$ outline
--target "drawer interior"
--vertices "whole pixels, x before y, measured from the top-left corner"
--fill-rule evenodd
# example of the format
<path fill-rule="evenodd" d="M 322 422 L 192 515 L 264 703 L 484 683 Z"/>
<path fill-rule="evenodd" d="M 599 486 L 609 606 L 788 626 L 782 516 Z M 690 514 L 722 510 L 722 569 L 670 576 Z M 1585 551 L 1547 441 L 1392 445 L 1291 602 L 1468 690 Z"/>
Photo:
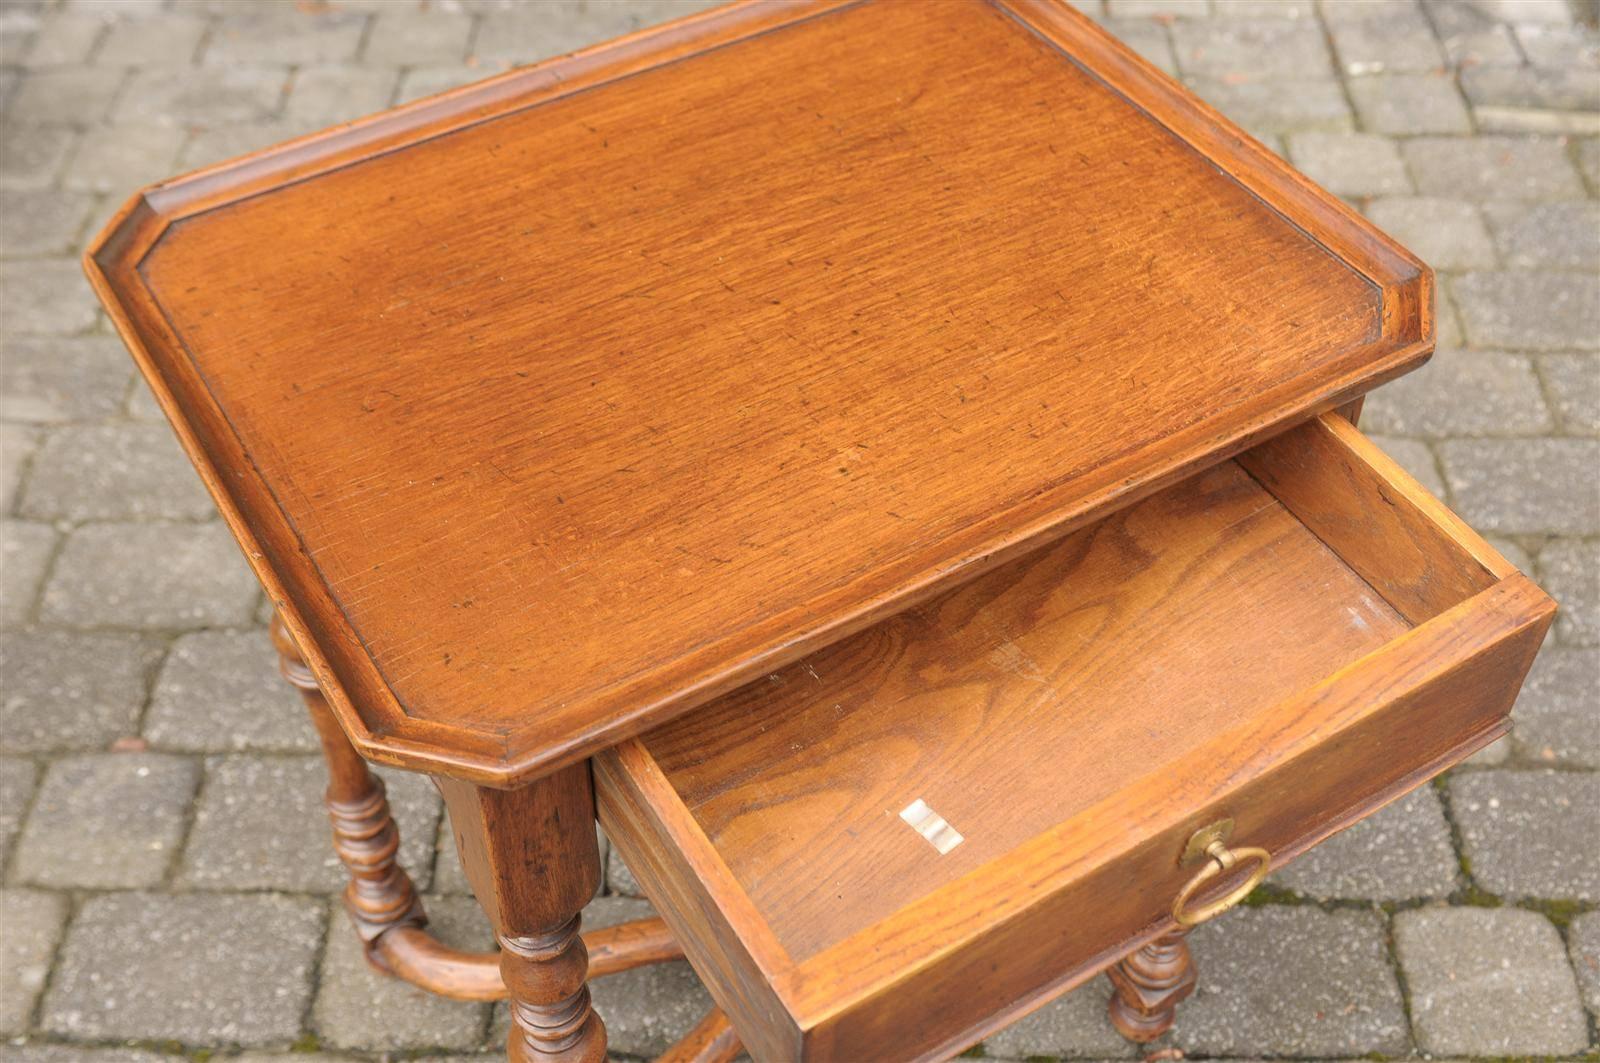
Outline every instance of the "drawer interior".
<path fill-rule="evenodd" d="M 756 1057 L 858 1056 L 890 1043 L 917 1057 L 955 1050 L 1083 977 L 1166 924 L 1175 891 L 1192 872 L 1176 860 L 1190 831 L 1221 816 L 1237 819 L 1241 844 L 1263 845 L 1279 861 L 1369 812 L 1496 736 L 1554 610 L 1548 599 L 1341 418 L 1327 414 L 597 756 L 594 765 L 600 819 Z"/>
<path fill-rule="evenodd" d="M 1339 512 L 1352 531 L 1371 533 L 1368 509 L 1386 504 L 1373 483 L 1333 476 L 1299 438 L 1221 464 L 1035 553 L 797 663 L 645 736 L 643 743 L 790 955 L 801 961 L 1022 843 L 1317 682 L 1494 580 L 1480 562 L 1446 535 L 1405 550 L 1383 549 L 1359 572 L 1340 551 Z M 919 799 L 962 837 L 942 855 L 899 814 Z M 1278 494 L 1314 495 L 1325 515 L 1310 527 Z M 1455 580 L 1428 580 L 1430 602 L 1404 592 L 1422 567 L 1452 572 Z M 1435 550 L 1424 566 L 1413 555 L 1418 548 Z"/>

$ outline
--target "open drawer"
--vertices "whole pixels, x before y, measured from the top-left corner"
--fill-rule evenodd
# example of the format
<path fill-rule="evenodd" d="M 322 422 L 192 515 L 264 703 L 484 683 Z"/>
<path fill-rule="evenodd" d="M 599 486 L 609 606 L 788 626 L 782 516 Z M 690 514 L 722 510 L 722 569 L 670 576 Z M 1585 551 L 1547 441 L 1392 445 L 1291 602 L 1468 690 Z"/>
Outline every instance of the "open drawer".
<path fill-rule="evenodd" d="M 1195 872 L 1178 860 L 1196 828 L 1231 817 L 1235 844 L 1267 848 L 1276 865 L 1369 813 L 1496 738 L 1554 612 L 1554 604 L 1344 420 L 1329 414 L 596 757 L 599 818 L 756 1059 L 899 1060 L 951 1054 L 1086 978 L 1171 925 L 1173 899 Z"/>

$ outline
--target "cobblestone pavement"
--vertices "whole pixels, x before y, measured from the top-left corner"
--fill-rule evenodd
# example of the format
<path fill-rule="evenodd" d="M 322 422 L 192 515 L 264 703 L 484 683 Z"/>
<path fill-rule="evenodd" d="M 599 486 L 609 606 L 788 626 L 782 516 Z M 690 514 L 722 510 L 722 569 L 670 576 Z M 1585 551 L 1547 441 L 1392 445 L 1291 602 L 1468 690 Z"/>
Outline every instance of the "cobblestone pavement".
<path fill-rule="evenodd" d="M 684 12 L 685 4 L 450 0 L 0 0 L 0 284 L 0 645 L 0 1060 L 158 1060 L 180 1055 L 342 1059 L 479 1054 L 502 1043 L 504 1016 L 487 1006 L 440 1001 L 370 974 L 333 899 L 342 877 L 327 845 L 314 736 L 267 653 L 262 597 L 84 283 L 74 256 L 137 185 Z M 1600 256 L 1600 45 L 1584 0 L 1089 0 L 1081 6 L 1440 269 L 1440 352 L 1430 366 L 1371 397 L 1363 424 L 1389 451 L 1559 598 L 1565 610 L 1517 708 L 1512 737 L 1287 868 L 1253 904 L 1195 935 L 1202 982 L 1167 1045 L 1200 1057 L 1595 1056 L 1600 998 Z M 488 941 L 425 781 L 391 775 L 407 861 L 444 936 L 478 948 Z M 707 1000 L 685 967 L 630 971 L 594 986 L 619 1056 L 649 1056 L 688 1028 Z M 1100 979 L 988 1040 L 989 1058 L 1134 1057 L 1106 1023 Z M 615 858 L 590 924 L 634 917 L 648 908 Z"/>

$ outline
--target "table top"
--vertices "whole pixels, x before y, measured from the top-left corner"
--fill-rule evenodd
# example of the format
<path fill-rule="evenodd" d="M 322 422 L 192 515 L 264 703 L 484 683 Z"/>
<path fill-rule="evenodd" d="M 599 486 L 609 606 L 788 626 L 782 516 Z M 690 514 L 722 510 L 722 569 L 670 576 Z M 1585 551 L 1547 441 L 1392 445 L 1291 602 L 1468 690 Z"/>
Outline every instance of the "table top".
<path fill-rule="evenodd" d="M 1432 347 L 1432 274 L 1353 213 L 1064 4 L 973 2 L 734 5 L 497 78 L 145 190 L 115 218 L 85 258 L 90 277 L 356 744 L 377 759 L 503 786 L 553 770 L 762 675 L 1416 367 Z"/>

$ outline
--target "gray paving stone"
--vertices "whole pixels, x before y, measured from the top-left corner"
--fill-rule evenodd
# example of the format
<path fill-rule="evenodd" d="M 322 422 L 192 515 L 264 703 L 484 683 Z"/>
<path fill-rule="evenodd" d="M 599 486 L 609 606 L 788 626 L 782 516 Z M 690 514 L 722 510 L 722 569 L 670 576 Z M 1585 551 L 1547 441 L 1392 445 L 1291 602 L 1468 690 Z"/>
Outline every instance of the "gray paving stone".
<path fill-rule="evenodd" d="M 259 589 L 227 527 L 219 522 L 196 524 L 158 522 L 141 524 L 89 524 L 70 533 L 43 594 L 41 616 L 48 622 L 84 627 L 105 625 L 166 629 L 243 625 L 251 621 Z"/>
<path fill-rule="evenodd" d="M 137 72 L 121 97 L 115 115 L 117 122 L 188 127 L 264 121 L 276 115 L 289 75 L 283 67 L 243 66 L 231 64 L 210 68 L 151 68 Z"/>
<path fill-rule="evenodd" d="M 69 253 L 75 246 L 89 216 L 93 199 L 80 194 L 44 189 L 0 191 L 0 255 L 18 258 Z"/>
<path fill-rule="evenodd" d="M 1394 920 L 1396 950 L 1408 981 L 1413 1024 L 1419 1048 L 1425 1053 L 1479 1056 L 1546 1055 L 1580 1052 L 1587 1046 L 1587 1032 L 1573 977 L 1554 926 L 1538 913 L 1509 909 L 1467 908 L 1423 909 L 1398 913 Z"/>
<path fill-rule="evenodd" d="M 1459 321 L 1459 316 L 1448 288 L 1448 284 L 1444 284 L 1436 293 L 1436 345 L 1444 349 L 1458 349 L 1466 345 L 1465 332 Z"/>
<path fill-rule="evenodd" d="M 1590 199 L 1542 204 L 1487 203 L 1484 209 L 1505 266 L 1521 269 L 1550 268 L 1600 270 L 1600 204 Z"/>
<path fill-rule="evenodd" d="M 1211 13 L 1206 0 L 1106 0 L 1107 11 L 1110 16 L 1120 18 L 1150 17 L 1205 18 Z"/>
<path fill-rule="evenodd" d="M 1178 75 L 1168 30 L 1159 21 L 1144 19 L 1124 20 L 1106 22 L 1105 27 L 1126 44 L 1155 66 L 1172 76 Z"/>
<path fill-rule="evenodd" d="M 1437 352 L 1425 367 L 1372 392 L 1363 407 L 1362 427 L 1369 432 L 1413 436 L 1526 434 L 1550 431 L 1554 424 L 1529 357 L 1493 351 L 1442 351 Z"/>
<path fill-rule="evenodd" d="M 1324 21 L 1331 26 L 1345 21 L 1365 21 L 1382 18 L 1408 19 L 1416 15 L 1419 10 L 1418 0 L 1339 0 L 1318 0 L 1318 10 Z"/>
<path fill-rule="evenodd" d="M 1435 0 L 1426 10 L 1447 56 L 1457 67 L 1492 63 L 1514 65 L 1522 63 L 1524 58 L 1513 37 L 1510 27 L 1493 19 L 1460 0 Z"/>
<path fill-rule="evenodd" d="M 67 914 L 66 898 L 60 894 L 24 889 L 0 890 L 0 942 L 0 1033 L 14 1034 L 26 1031 L 34 1007 L 45 983 Z"/>
<path fill-rule="evenodd" d="M 1535 661 L 1518 698 L 1513 715 L 1513 739 L 1523 757 L 1538 762 L 1600 769 L 1600 648 L 1545 645 Z"/>
<path fill-rule="evenodd" d="M 1459 270 L 1489 267 L 1495 264 L 1495 246 L 1476 207 L 1465 201 L 1425 197 L 1396 196 L 1374 200 L 1365 211 L 1374 223 L 1437 270 Z"/>
<path fill-rule="evenodd" d="M 1471 138 L 1423 136 L 1406 140 L 1401 149 L 1422 194 L 1473 200 L 1532 200 L 1582 198 L 1584 188 L 1559 138 L 1480 136 Z"/>
<path fill-rule="evenodd" d="M 1468 757 L 1464 763 L 1476 767 L 1491 767 L 1503 765 L 1510 759 L 1513 744 L 1508 734 L 1499 738 L 1485 747 Z"/>
<path fill-rule="evenodd" d="M 1584 772 L 1494 770 L 1452 776 L 1449 782 L 1452 812 L 1461 832 L 1473 879 L 1490 892 L 1504 897 L 1600 900 L 1600 862 L 1594 859 L 1595 824 L 1600 823 L 1600 775 Z"/>
<path fill-rule="evenodd" d="M 58 538 L 56 531 L 48 524 L 0 519 L 0 626 L 21 626 L 30 615 Z"/>
<path fill-rule="evenodd" d="M 585 47 L 644 27 L 714 6 L 714 0 L 651 0 L 630 4 L 585 4 L 578 0 L 553 0 L 539 5 L 513 5 L 491 8 L 482 16 L 472 51 L 477 60 L 508 65 L 520 65 Z"/>
<path fill-rule="evenodd" d="M 17 849 L 12 871 L 15 882 L 60 888 L 115 889 L 155 886 L 162 880 L 181 839 L 189 805 L 199 780 L 199 766 L 190 758 L 145 753 L 107 753 L 67 757 L 48 766 Z"/>
<path fill-rule="evenodd" d="M 462 12 L 432 8 L 409 8 L 388 4 L 373 24 L 362 55 L 366 63 L 399 66 L 442 65 L 462 62 L 465 58 L 473 24 L 471 16 Z"/>
<path fill-rule="evenodd" d="M 640 898 L 644 896 L 644 891 L 618 851 L 613 846 L 607 855 L 606 868 L 606 885 L 609 893 L 628 897 Z"/>
<path fill-rule="evenodd" d="M 633 969 L 594 981 L 590 987 L 594 1006 L 606 1023 L 610 1050 L 614 1053 L 654 1058 L 688 1032 L 712 1005 L 711 999 L 687 963 L 681 961 Z M 600 897 L 590 902 L 583 912 L 584 928 L 593 929 L 650 916 L 654 911 L 647 902 L 624 897 Z M 497 1006 L 489 1040 L 494 1045 L 504 1044 L 508 1022 L 505 1006 Z"/>
<path fill-rule="evenodd" d="M 153 640 L 131 635 L 23 631 L 0 633 L 0 674 L 6 677 L 0 700 L 0 751 L 15 753 L 104 748 L 117 738 L 133 733 L 145 695 L 147 677 L 159 658 L 161 645 Z"/>
<path fill-rule="evenodd" d="M 1356 197 L 1399 194 L 1410 190 L 1410 180 L 1393 141 L 1369 134 L 1313 132 L 1294 133 L 1289 139 L 1289 157 L 1297 167 L 1329 191 L 1341 196 Z"/>
<path fill-rule="evenodd" d="M 1187 76 L 1227 79 L 1267 80 L 1277 78 L 1333 77 L 1333 66 L 1324 35 L 1314 21 L 1282 19 L 1232 19 L 1220 20 L 1186 19 L 1171 23 L 1174 53 L 1180 70 Z"/>
<path fill-rule="evenodd" d="M 4 865 L 12 841 L 20 829 L 26 811 L 30 804 L 38 774 L 38 769 L 31 760 L 19 757 L 0 756 L 0 866 Z"/>
<path fill-rule="evenodd" d="M 87 61 L 105 27 L 103 20 L 78 12 L 53 12 L 51 16 L 41 21 L 38 31 L 22 65 L 31 69 L 79 65 Z"/>
<path fill-rule="evenodd" d="M 1237 82 L 1211 78 L 1190 78 L 1185 82 L 1194 92 L 1253 135 L 1259 137 L 1311 130 L 1340 132 L 1354 130 L 1354 121 L 1350 107 L 1338 83 L 1331 80 L 1290 80 Z"/>
<path fill-rule="evenodd" d="M 149 423 L 169 423 L 153 394 L 147 381 L 140 375 L 135 375 L 133 384 L 124 407 L 124 412 L 132 419 Z"/>
<path fill-rule="evenodd" d="M 97 305 L 77 262 L 71 258 L 21 261 L 0 261 L 0 300 L 4 301 L 6 311 L 0 325 L 7 333 L 33 333 L 70 334 L 84 331 L 95 325 L 99 315 Z"/>
<path fill-rule="evenodd" d="M 129 1048 L 105 1048 L 74 1044 L 58 1044 L 41 1041 L 33 1044 L 0 1043 L 0 1063 L 174 1063 L 179 1058 L 169 1054 Z"/>
<path fill-rule="evenodd" d="M 187 65 L 195 58 L 207 27 L 206 19 L 174 13 L 164 13 L 162 18 L 121 18 L 111 24 L 94 57 L 96 65 L 109 67 L 126 66 L 166 66 Z"/>
<path fill-rule="evenodd" d="M 65 5 L 68 9 L 89 12 L 105 16 L 111 16 L 117 21 L 141 19 L 148 19 L 157 15 L 164 14 L 168 6 L 165 0 L 65 0 Z"/>
<path fill-rule="evenodd" d="M 0 64 L 13 67 L 19 66 L 31 46 L 39 22 L 38 11 L 25 9 L 19 4 L 15 9 L 6 11 L 7 18 L 0 19 Z"/>
<path fill-rule="evenodd" d="M 26 517 L 79 520 L 142 518 L 203 519 L 215 515 L 215 508 L 200 479 L 169 428 L 158 425 L 119 423 L 62 427 L 46 435 L 33 460 L 32 473 L 21 497 L 20 512 Z"/>
<path fill-rule="evenodd" d="M 1438 470 L 1438 465 L 1428 444 L 1422 440 L 1398 438 L 1372 434 L 1368 437 L 1383 451 L 1429 491 L 1437 497 L 1443 498 L 1445 494 L 1444 482 Z"/>
<path fill-rule="evenodd" d="M 1531 64 L 1544 67 L 1587 67 L 1592 69 L 1600 65 L 1600 37 L 1593 28 L 1583 25 L 1558 25 L 1529 22 L 1519 22 L 1512 28 L 1519 46 Z"/>
<path fill-rule="evenodd" d="M 0 339 L 0 418 L 39 423 L 99 419 L 112 415 L 120 408 L 132 374 L 132 363 L 119 341 L 109 336 L 58 337 L 18 336 Z"/>
<path fill-rule="evenodd" d="M 325 922 L 325 902 L 269 895 L 172 895 L 126 892 L 89 897 L 72 923 L 43 1006 L 42 1027 L 50 1033 L 80 1039 L 176 1041 L 191 1045 L 257 1045 L 290 1042 L 300 1035 L 301 1018 L 311 1000 L 313 969 Z"/>
<path fill-rule="evenodd" d="M 1301 894 L 1322 899 L 1359 899 L 1388 901 L 1447 896 L 1457 887 L 1457 862 L 1442 807 L 1434 788 L 1425 785 L 1307 852 L 1275 875 L 1277 883 Z"/>
<path fill-rule="evenodd" d="M 491 1005 L 449 1000 L 374 971 L 366 959 L 362 944 L 338 905 L 331 918 L 311 1025 L 321 1044 L 335 1048 L 386 1051 L 471 1048 L 481 1044 Z M 469 897 L 426 897 L 430 931 L 439 939 L 458 948 L 479 951 L 494 948 L 494 936 L 481 909 Z"/>
<path fill-rule="evenodd" d="M 1585 1005 L 1592 1015 L 1600 1018 L 1600 912 L 1590 912 L 1574 918 L 1568 929 L 1569 955 Z"/>
<path fill-rule="evenodd" d="M 270 121 L 219 125 L 196 133 L 185 146 L 180 156 L 180 169 L 192 169 L 235 158 L 279 143 L 306 132 L 306 128 L 277 119 Z"/>
<path fill-rule="evenodd" d="M 1219 18 L 1268 18 L 1314 19 L 1316 9 L 1312 0 L 1212 0 L 1211 9 L 1212 15 Z"/>
<path fill-rule="evenodd" d="M 155 748 L 202 752 L 315 752 L 319 745 L 300 698 L 278 672 L 277 661 L 264 629 L 238 632 L 205 631 L 184 635 L 175 641 L 162 667 L 143 723 L 143 734 Z"/>
<path fill-rule="evenodd" d="M 11 104 L 12 113 L 24 116 L 31 122 L 78 125 L 104 118 L 123 83 L 123 72 L 115 69 L 65 67 L 27 73 L 21 80 Z"/>
<path fill-rule="evenodd" d="M 1475 346 L 1551 350 L 1571 349 L 1600 350 L 1600 305 L 1594 277 L 1581 274 L 1546 272 L 1481 272 L 1462 275 L 1452 283 L 1452 297 L 1461 314 L 1469 341 Z"/>
<path fill-rule="evenodd" d="M 165 125 L 119 123 L 97 127 L 82 140 L 65 171 L 64 183 L 71 188 L 114 195 L 119 205 L 137 189 L 173 175 L 179 153 L 188 135 L 186 130 Z"/>
<path fill-rule="evenodd" d="M 1584 542 L 1557 539 L 1540 550 L 1538 568 L 1541 584 L 1561 606 L 1555 625 L 1557 637 L 1565 643 L 1580 645 L 1600 645 L 1600 542 Z"/>
<path fill-rule="evenodd" d="M 1600 131 L 1600 78 L 1593 69 L 1543 68 L 1488 66 L 1461 70 L 1460 81 L 1479 129 L 1494 132 L 1567 133 L 1593 135 Z"/>
<path fill-rule="evenodd" d="M 1435 71 L 1445 66 L 1444 55 L 1427 19 L 1419 11 L 1408 15 L 1385 13 L 1373 18 L 1331 20 L 1328 26 L 1340 67 L 1348 76 L 1361 76 L 1389 73 Z"/>
<path fill-rule="evenodd" d="M 1531 574 L 1534 570 L 1534 563 L 1531 555 L 1520 545 L 1516 542 L 1507 538 L 1489 535 L 1484 537 L 1486 541 L 1519 571 Z"/>
<path fill-rule="evenodd" d="M 1569 433 L 1591 435 L 1600 434 L 1600 359 L 1591 354 L 1560 354 L 1542 356 L 1537 359 L 1537 366 L 1551 404 L 1563 429 Z"/>
<path fill-rule="evenodd" d="M 30 460 L 37 442 L 37 432 L 25 426 L 0 423 L 0 513 L 9 513 L 21 484 L 23 471 Z"/>
<path fill-rule="evenodd" d="M 1600 467 L 1600 443 L 1594 440 L 1536 438 L 1495 440 L 1448 440 L 1438 448 L 1459 515 L 1480 530 L 1510 534 L 1538 533 L 1585 534 L 1600 529 L 1600 499 L 1591 491 L 1573 490 L 1571 485 L 1584 483 L 1585 471 Z"/>
<path fill-rule="evenodd" d="M 366 1058 L 337 1053 L 321 1052 L 305 1052 L 295 1049 L 288 1052 L 247 1052 L 228 1058 L 228 1063 L 361 1063 Z M 467 1057 L 443 1057 L 429 1056 L 416 1058 L 426 1058 L 432 1063 L 449 1063 L 454 1059 L 465 1059 L 473 1063 L 498 1063 L 498 1057 L 489 1055 L 475 1054 Z"/>
<path fill-rule="evenodd" d="M 5 134 L 5 150 L 0 153 L 0 188 L 41 188 L 53 183 L 71 151 L 77 137 L 75 130 L 62 126 L 25 125 L 8 119 Z"/>
<path fill-rule="evenodd" d="M 462 65 L 455 66 L 416 68 L 404 71 L 396 97 L 395 103 L 404 103 L 436 94 L 483 78 L 483 71 Z"/>
<path fill-rule="evenodd" d="M 1106 979 L 1097 977 L 984 1040 L 985 1056 L 989 1058 L 1082 1057 L 1126 1058 L 1135 1055 L 1134 1046 L 1119 1035 L 1109 1021 L 1106 1009 L 1112 988 Z"/>
<path fill-rule="evenodd" d="M 1592 138 L 1585 138 L 1572 141 L 1572 152 L 1575 158 L 1580 172 L 1589 185 L 1591 195 L 1600 194 L 1600 139 Z"/>
<path fill-rule="evenodd" d="M 1200 928 L 1191 938 L 1198 968 L 1205 973 L 1194 996 L 1180 1008 L 1172 1038 L 1187 1053 L 1213 1055 L 1287 1055 L 1331 1058 L 1369 1054 L 1404 1055 L 1410 1046 L 1399 987 L 1386 955 L 1384 919 L 1376 913 L 1352 911 L 1325 912 L 1310 906 L 1267 906 L 1237 910 Z"/>
<path fill-rule="evenodd" d="M 340 10 L 332 6 L 277 5 L 251 9 L 225 8 L 223 17 L 213 26 L 203 52 L 203 63 L 217 66 L 257 63 L 305 65 L 342 62 L 354 57 L 360 45 L 367 21 L 367 15 Z"/>
<path fill-rule="evenodd" d="M 327 775 L 320 756 L 226 756 L 208 761 L 205 781 L 176 881 L 187 887 L 224 890 L 261 889 L 332 893 L 342 889 L 348 877 L 334 852 L 322 797 Z M 384 770 L 389 799 L 401 836 L 400 860 L 420 890 L 428 888 L 440 803 L 436 791 L 424 776 Z"/>
<path fill-rule="evenodd" d="M 339 66 L 316 66 L 296 71 L 285 111 L 285 120 L 298 131 L 311 132 L 382 110 L 389 106 L 399 80 L 398 72 L 387 68 L 358 68 Z"/>
<path fill-rule="evenodd" d="M 1451 78 L 1442 74 L 1389 74 L 1351 80 L 1347 87 L 1363 127 L 1369 131 L 1389 135 L 1471 133 L 1472 123 L 1466 105 Z"/>

